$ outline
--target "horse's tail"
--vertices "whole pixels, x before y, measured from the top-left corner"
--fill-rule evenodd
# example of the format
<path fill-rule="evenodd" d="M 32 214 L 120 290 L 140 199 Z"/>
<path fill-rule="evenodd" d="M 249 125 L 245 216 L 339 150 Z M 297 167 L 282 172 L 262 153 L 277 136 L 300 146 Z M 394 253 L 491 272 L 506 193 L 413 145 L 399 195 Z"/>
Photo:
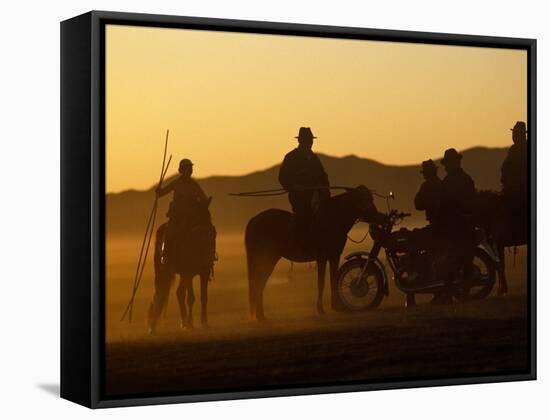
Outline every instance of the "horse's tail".
<path fill-rule="evenodd" d="M 247 224 L 245 231 L 245 244 L 247 263 L 248 288 L 249 300 L 249 310 L 250 318 L 254 319 L 256 315 L 255 313 L 256 307 L 256 289 L 255 285 L 256 281 L 255 269 L 253 261 L 251 241 L 250 224 L 253 219 Z"/>
<path fill-rule="evenodd" d="M 154 294 L 149 309 L 148 315 L 149 321 L 149 325 L 152 331 L 155 330 L 158 319 L 165 309 L 167 303 L 169 290 L 175 277 L 163 262 L 163 245 L 166 239 L 166 230 L 167 226 L 166 223 L 159 226 L 156 232 L 154 248 Z"/>

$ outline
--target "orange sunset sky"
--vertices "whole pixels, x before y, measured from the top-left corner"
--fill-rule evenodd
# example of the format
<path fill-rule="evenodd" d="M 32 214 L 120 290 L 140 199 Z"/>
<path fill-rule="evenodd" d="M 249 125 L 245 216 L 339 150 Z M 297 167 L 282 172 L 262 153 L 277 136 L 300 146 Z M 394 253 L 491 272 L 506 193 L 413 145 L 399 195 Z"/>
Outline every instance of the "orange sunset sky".
<path fill-rule="evenodd" d="M 175 173 L 179 159 L 189 156 L 195 163 L 195 177 L 201 178 L 213 175 L 239 175 L 277 164 L 296 144 L 295 137 L 300 126 L 310 126 L 317 137 L 313 150 L 334 156 L 357 155 L 389 164 L 418 164 L 427 158 L 441 156 L 446 148 L 455 147 L 459 150 L 478 145 L 501 147 L 511 145 L 510 129 L 517 120 L 527 120 L 527 55 L 526 51 L 303 37 L 108 25 L 106 31 L 106 192 L 148 188 L 158 181 L 165 131 L 170 128 L 169 152 L 174 156 L 168 175 Z"/>

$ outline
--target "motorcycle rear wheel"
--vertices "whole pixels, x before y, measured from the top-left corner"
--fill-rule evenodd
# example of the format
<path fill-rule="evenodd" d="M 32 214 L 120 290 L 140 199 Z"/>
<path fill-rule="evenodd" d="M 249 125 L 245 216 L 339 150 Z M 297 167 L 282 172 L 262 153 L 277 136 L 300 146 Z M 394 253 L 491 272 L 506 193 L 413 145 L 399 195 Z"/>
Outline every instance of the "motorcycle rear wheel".
<path fill-rule="evenodd" d="M 482 277 L 482 284 L 476 285 L 472 285 L 467 282 L 464 282 L 460 290 L 455 295 L 456 298 L 461 301 L 480 300 L 489 296 L 493 289 L 496 281 L 496 268 L 493 261 L 486 251 L 480 248 L 476 248 L 473 264 L 474 264 L 474 270 L 478 269 Z"/>
<path fill-rule="evenodd" d="M 368 260 L 361 258 L 354 258 L 342 264 L 337 273 L 337 293 L 340 305 L 343 310 L 350 312 L 360 312 L 374 309 L 379 306 L 385 293 L 384 274 L 378 266 L 373 265 L 363 279 L 358 278 Z"/>

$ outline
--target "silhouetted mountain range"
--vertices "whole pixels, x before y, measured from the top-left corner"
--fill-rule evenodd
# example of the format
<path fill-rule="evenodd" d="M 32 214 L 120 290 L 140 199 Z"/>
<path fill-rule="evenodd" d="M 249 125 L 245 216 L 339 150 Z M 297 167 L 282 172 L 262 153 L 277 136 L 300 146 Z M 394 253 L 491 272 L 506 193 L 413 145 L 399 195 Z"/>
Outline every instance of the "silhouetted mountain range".
<path fill-rule="evenodd" d="M 278 179 L 279 164 L 266 169 L 241 176 L 213 176 L 201 179 L 197 179 L 206 193 L 213 197 L 211 210 L 214 222 L 219 232 L 244 231 L 246 224 L 251 217 L 263 210 L 273 207 L 290 209 L 286 196 L 254 198 L 229 196 L 228 192 L 238 192 L 279 188 Z M 372 160 L 351 155 L 340 158 L 319 154 L 332 185 L 356 186 L 362 184 L 383 194 L 393 191 L 396 197 L 391 207 L 413 213 L 415 219 L 422 220 L 424 215 L 415 211 L 413 201 L 422 179 L 419 165 L 396 166 L 382 164 Z M 106 227 L 109 234 L 142 234 L 154 199 L 154 185 L 150 189 L 143 191 L 130 190 L 118 193 L 110 193 L 106 195 Z M 478 189 L 500 189 L 500 168 L 506 154 L 506 148 L 494 148 L 476 147 L 462 152 L 464 170 L 472 176 Z M 166 196 L 160 200 L 157 225 L 163 220 L 171 197 Z M 385 209 L 385 201 L 377 198 L 376 203 L 380 211 Z M 444 169 L 440 166 L 439 175 L 444 177 Z M 341 192 L 333 191 L 333 195 Z"/>

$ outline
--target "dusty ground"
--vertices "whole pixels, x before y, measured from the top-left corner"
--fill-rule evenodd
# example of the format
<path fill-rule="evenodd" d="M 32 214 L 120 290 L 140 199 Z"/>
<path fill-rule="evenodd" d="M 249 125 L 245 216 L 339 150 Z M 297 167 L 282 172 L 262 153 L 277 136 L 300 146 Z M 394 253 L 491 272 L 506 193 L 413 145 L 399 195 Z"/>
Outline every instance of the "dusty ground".
<path fill-rule="evenodd" d="M 148 267 L 138 295 L 132 324 L 119 321 L 130 291 L 135 261 L 135 238 L 120 238 L 109 242 L 107 267 L 106 372 L 106 391 L 109 396 L 149 393 L 185 393 L 228 389 L 378 380 L 515 372 L 526 370 L 528 361 L 528 344 L 525 249 L 520 249 L 515 266 L 509 254 L 510 295 L 505 298 L 492 296 L 485 301 L 439 306 L 424 304 L 409 310 L 402 309 L 403 295 L 393 287 L 377 311 L 354 315 L 329 312 L 321 318 L 315 311 L 316 284 L 314 267 L 303 264 L 295 265 L 291 281 L 288 277 L 289 262 L 281 262 L 266 290 L 266 314 L 271 320 L 264 325 L 248 321 L 246 274 L 240 236 L 221 238 L 219 249 L 220 259 L 209 293 L 209 329 L 180 331 L 176 299 L 172 296 L 157 337 L 146 336 L 146 309 L 152 293 L 151 273 Z M 197 302 L 195 312 L 197 319 L 201 305 Z M 195 288 L 198 296 L 198 279 Z M 328 292 L 325 298 L 328 307 Z"/>

